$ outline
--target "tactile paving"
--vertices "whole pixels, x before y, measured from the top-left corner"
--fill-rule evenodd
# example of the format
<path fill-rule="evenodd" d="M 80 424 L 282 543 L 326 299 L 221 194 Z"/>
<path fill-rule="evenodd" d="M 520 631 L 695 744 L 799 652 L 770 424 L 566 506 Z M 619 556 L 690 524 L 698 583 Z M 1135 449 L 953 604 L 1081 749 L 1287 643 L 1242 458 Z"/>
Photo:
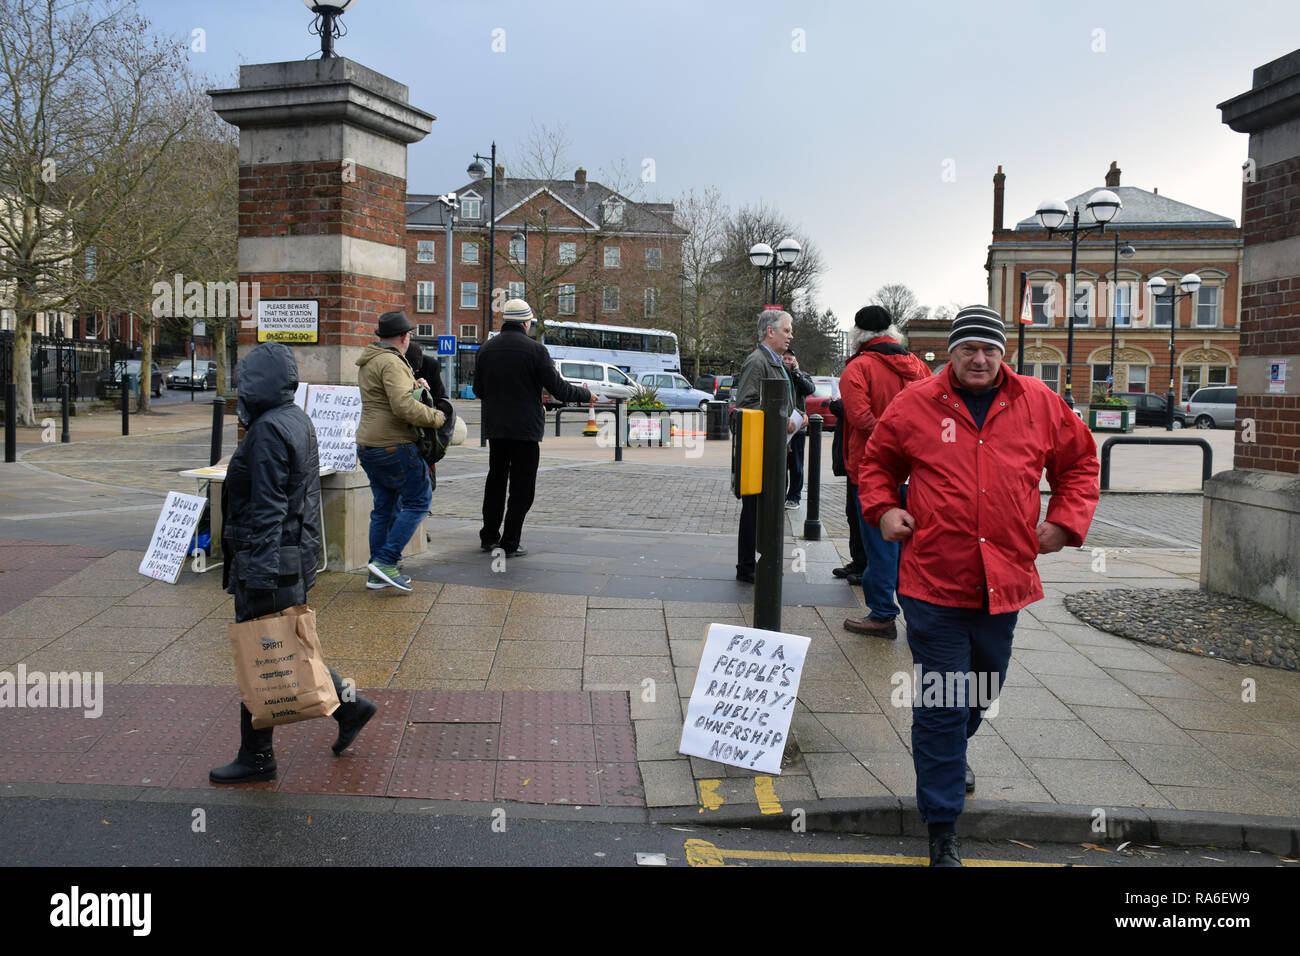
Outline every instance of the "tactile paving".
<path fill-rule="evenodd" d="M 407 726 L 397 756 L 410 759 L 444 761 L 497 760 L 502 725 L 485 723 L 480 724 L 420 723 Z"/>
<path fill-rule="evenodd" d="M 420 797 L 425 799 L 458 800 L 486 802 L 494 799 L 497 763 L 490 761 L 472 761 L 426 760 L 397 758 L 387 793 L 391 797 Z"/>
<path fill-rule="evenodd" d="M 405 722 L 385 719 L 381 711 L 368 722 L 345 753 L 357 757 L 373 758 L 377 757 L 392 758 L 397 756 L 401 738 L 406 726 Z M 333 754 L 331 749 L 338 736 L 339 724 L 332 716 L 297 722 L 276 728 L 275 738 L 292 742 L 295 752 Z"/>
<path fill-rule="evenodd" d="M 597 772 L 602 804 L 606 806 L 645 806 L 645 791 L 636 762 L 601 762 Z"/>
<path fill-rule="evenodd" d="M 86 718 L 78 711 L 29 711 L 23 716 L 12 716 L 23 711 L 0 710 L 0 753 L 15 752 L 61 752 L 82 753 L 90 750 L 109 728 L 112 722 L 101 718 Z"/>
<path fill-rule="evenodd" d="M 506 723 L 501 724 L 501 739 L 498 755 L 500 760 L 588 762 L 596 759 L 592 729 L 590 725 L 572 723 L 560 724 Z"/>
<path fill-rule="evenodd" d="M 408 720 L 415 722 L 485 723 L 496 723 L 502 719 L 502 691 L 423 690 L 415 692 L 411 703 Z"/>
<path fill-rule="evenodd" d="M 218 717 L 231 709 L 238 710 L 238 690 L 232 686 L 209 687 L 194 686 L 159 685 L 147 687 L 147 693 L 140 694 L 130 687 L 105 687 L 106 704 L 110 704 L 120 691 L 128 694 L 129 703 L 122 715 L 146 718 L 175 719 L 192 716 L 203 717 Z"/>
<path fill-rule="evenodd" d="M 75 753 L 46 753 L 5 753 L 0 762 L 0 780 L 7 783 L 20 782 L 51 783 L 58 782 L 63 773 L 81 756 Z"/>
<path fill-rule="evenodd" d="M 375 719 L 382 719 L 388 721 L 396 721 L 404 724 L 409 718 L 410 711 L 416 692 L 411 690 L 395 689 L 359 689 L 359 695 L 370 699 L 379 707 L 379 711 Z"/>
<path fill-rule="evenodd" d="M 592 724 L 592 714 L 590 694 L 578 691 L 503 691 L 502 723 L 514 724 L 524 722 L 536 724 L 550 723 Z"/>
<path fill-rule="evenodd" d="M 600 791 L 596 771 L 600 768 L 594 763 L 532 762 L 502 761 L 497 764 L 495 798 L 531 803 L 578 805 L 599 805 Z"/>
<path fill-rule="evenodd" d="M 636 753 L 635 734 L 630 726 L 598 725 L 594 726 L 596 754 L 595 758 L 601 762 L 624 763 L 635 763 L 637 759 Z"/>
<path fill-rule="evenodd" d="M 196 748 L 210 730 L 215 719 L 209 717 L 178 717 L 171 719 L 127 716 L 116 719 L 93 748 L 93 752 L 112 752 L 135 751 L 151 753 L 194 753 Z"/>
<path fill-rule="evenodd" d="M 627 724 L 631 721 L 629 700 L 628 693 L 623 691 L 592 691 L 590 695 L 592 722 L 596 724 Z"/>
<path fill-rule="evenodd" d="M 270 791 L 277 790 L 287 771 L 292 757 L 276 752 L 278 775 L 275 780 L 252 783 L 238 784 L 212 784 L 208 776 L 211 769 L 227 764 L 236 757 L 237 743 L 225 756 L 205 755 L 188 756 L 169 784 L 170 788 L 183 789 L 245 790 Z"/>
<path fill-rule="evenodd" d="M 156 754 L 140 751 L 121 751 L 117 752 L 100 752 L 84 754 L 60 776 L 60 783 L 125 785 L 136 786 L 167 787 L 186 759 L 185 755 L 173 754 Z"/>
<path fill-rule="evenodd" d="M 283 775 L 280 792 L 294 792 L 324 794 L 385 795 L 395 762 L 394 758 L 352 758 L 346 755 L 337 758 L 327 754 L 323 756 L 303 752 L 297 755 L 287 774 Z"/>

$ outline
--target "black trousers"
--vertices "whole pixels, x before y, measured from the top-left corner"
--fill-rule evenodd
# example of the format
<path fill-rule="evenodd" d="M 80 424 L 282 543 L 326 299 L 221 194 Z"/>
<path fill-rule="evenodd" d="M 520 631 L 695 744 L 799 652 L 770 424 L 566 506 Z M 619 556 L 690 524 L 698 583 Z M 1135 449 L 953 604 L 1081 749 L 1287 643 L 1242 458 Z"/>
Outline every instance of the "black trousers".
<path fill-rule="evenodd" d="M 525 518 L 535 498 L 536 477 L 540 454 L 540 443 L 533 441 L 489 438 L 489 472 L 485 483 L 483 503 L 483 526 L 480 533 L 481 544 L 486 547 L 498 544 L 509 553 L 519 546 Z"/>
<path fill-rule="evenodd" d="M 742 504 L 738 537 L 738 556 L 736 568 L 738 573 L 747 573 L 751 575 L 756 571 L 756 522 L 758 495 L 746 495 L 741 497 Z"/>
<path fill-rule="evenodd" d="M 867 566 L 867 557 L 860 534 L 858 518 L 859 502 L 857 486 L 850 480 L 847 484 L 846 509 L 845 513 L 849 529 L 849 546 L 851 558 L 851 566 L 860 570 Z"/>
<path fill-rule="evenodd" d="M 241 700 L 240 707 L 240 725 L 241 749 L 246 755 L 272 753 L 273 727 L 253 729 L 251 713 Z M 345 688 L 341 678 L 335 670 L 327 665 L 340 705 L 331 716 L 334 720 L 341 722 L 352 717 L 358 705 L 356 700 L 344 701 Z"/>

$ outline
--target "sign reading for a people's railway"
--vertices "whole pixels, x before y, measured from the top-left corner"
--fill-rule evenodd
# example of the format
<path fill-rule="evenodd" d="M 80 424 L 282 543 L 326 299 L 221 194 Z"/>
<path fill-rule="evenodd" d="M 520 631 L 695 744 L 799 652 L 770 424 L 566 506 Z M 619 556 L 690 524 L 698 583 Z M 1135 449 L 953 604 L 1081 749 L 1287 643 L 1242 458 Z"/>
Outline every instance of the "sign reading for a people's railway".
<path fill-rule="evenodd" d="M 806 637 L 747 627 L 710 623 L 683 728 L 678 752 L 765 773 L 779 774 L 803 666 L 811 639 Z"/>
<path fill-rule="evenodd" d="M 290 343 L 314 343 L 318 341 L 318 302 L 314 300 L 275 300 L 259 299 L 257 309 L 257 342 L 276 341 Z"/>

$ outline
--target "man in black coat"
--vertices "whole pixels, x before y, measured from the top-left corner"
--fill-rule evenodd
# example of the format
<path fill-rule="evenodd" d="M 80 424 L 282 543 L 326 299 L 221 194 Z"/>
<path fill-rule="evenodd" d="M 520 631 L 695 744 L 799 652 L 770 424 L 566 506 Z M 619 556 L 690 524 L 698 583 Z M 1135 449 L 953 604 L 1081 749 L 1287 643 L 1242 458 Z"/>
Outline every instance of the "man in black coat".
<path fill-rule="evenodd" d="M 588 403 L 594 400 L 593 394 L 583 387 L 571 385 L 561 377 L 544 345 L 528 337 L 534 313 L 524 300 L 513 299 L 506 302 L 500 333 L 479 348 L 474 389 L 481 402 L 483 434 L 489 442 L 489 472 L 485 483 L 480 544 L 486 552 L 500 546 L 509 557 L 527 554 L 520 541 L 524 519 L 534 500 L 536 477 L 545 422 L 545 410 L 540 399 L 543 387 L 558 401 Z"/>
<path fill-rule="evenodd" d="M 299 373 L 291 351 L 281 343 L 267 342 L 253 349 L 238 365 L 238 416 L 246 431 L 231 459 L 222 488 L 223 587 L 234 596 L 235 619 L 239 623 L 307 603 L 307 593 L 315 582 L 321 539 L 318 446 L 312 422 L 294 402 Z M 250 711 L 240 702 L 241 745 L 235 762 L 209 771 L 212 783 L 243 783 L 275 779 L 277 768 L 272 748 L 272 727 L 253 729 Z M 337 672 L 329 670 L 341 703 L 332 715 L 339 724 L 339 736 L 333 747 L 336 756 L 348 747 L 378 707 L 362 696 L 345 702 L 345 688 Z"/>

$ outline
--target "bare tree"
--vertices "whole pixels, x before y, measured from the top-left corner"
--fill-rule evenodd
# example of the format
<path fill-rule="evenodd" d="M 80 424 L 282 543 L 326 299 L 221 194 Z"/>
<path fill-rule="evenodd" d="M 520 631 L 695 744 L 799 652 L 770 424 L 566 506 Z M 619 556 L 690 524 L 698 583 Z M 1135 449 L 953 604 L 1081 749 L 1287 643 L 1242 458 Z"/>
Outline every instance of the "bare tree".
<path fill-rule="evenodd" d="M 928 313 L 927 309 L 919 304 L 916 296 L 909 287 L 900 283 L 882 285 L 872 294 L 870 302 L 884 308 L 890 315 L 895 326 L 901 331 L 905 331 L 907 326 L 911 321 L 924 319 Z"/>
<path fill-rule="evenodd" d="M 157 223 L 136 235 L 110 235 L 110 222 L 149 190 L 173 141 L 184 127 L 160 121 L 159 113 L 176 78 L 186 68 L 182 45 L 157 38 L 130 2 L 112 4 L 105 0 L 0 0 L 0 249 L 0 283 L 11 295 L 15 317 L 11 374 L 18 390 L 17 418 L 26 425 L 35 424 L 30 371 L 32 338 L 37 311 L 63 311 L 91 296 L 90 282 L 105 280 L 128 263 L 156 256 L 169 239 L 168 223 Z M 87 250 L 97 250 L 112 241 L 117 251 L 87 278 Z"/>
<path fill-rule="evenodd" d="M 716 264 L 724 255 L 729 212 L 716 187 L 709 187 L 698 196 L 693 190 L 682 196 L 675 203 L 675 223 L 686 231 L 682 244 L 681 277 L 678 290 L 678 338 L 684 351 L 689 350 L 692 360 L 690 377 L 694 380 L 700 373 L 702 357 L 716 349 L 718 324 L 723 312 L 723 299 L 716 294 L 712 274 Z"/>

